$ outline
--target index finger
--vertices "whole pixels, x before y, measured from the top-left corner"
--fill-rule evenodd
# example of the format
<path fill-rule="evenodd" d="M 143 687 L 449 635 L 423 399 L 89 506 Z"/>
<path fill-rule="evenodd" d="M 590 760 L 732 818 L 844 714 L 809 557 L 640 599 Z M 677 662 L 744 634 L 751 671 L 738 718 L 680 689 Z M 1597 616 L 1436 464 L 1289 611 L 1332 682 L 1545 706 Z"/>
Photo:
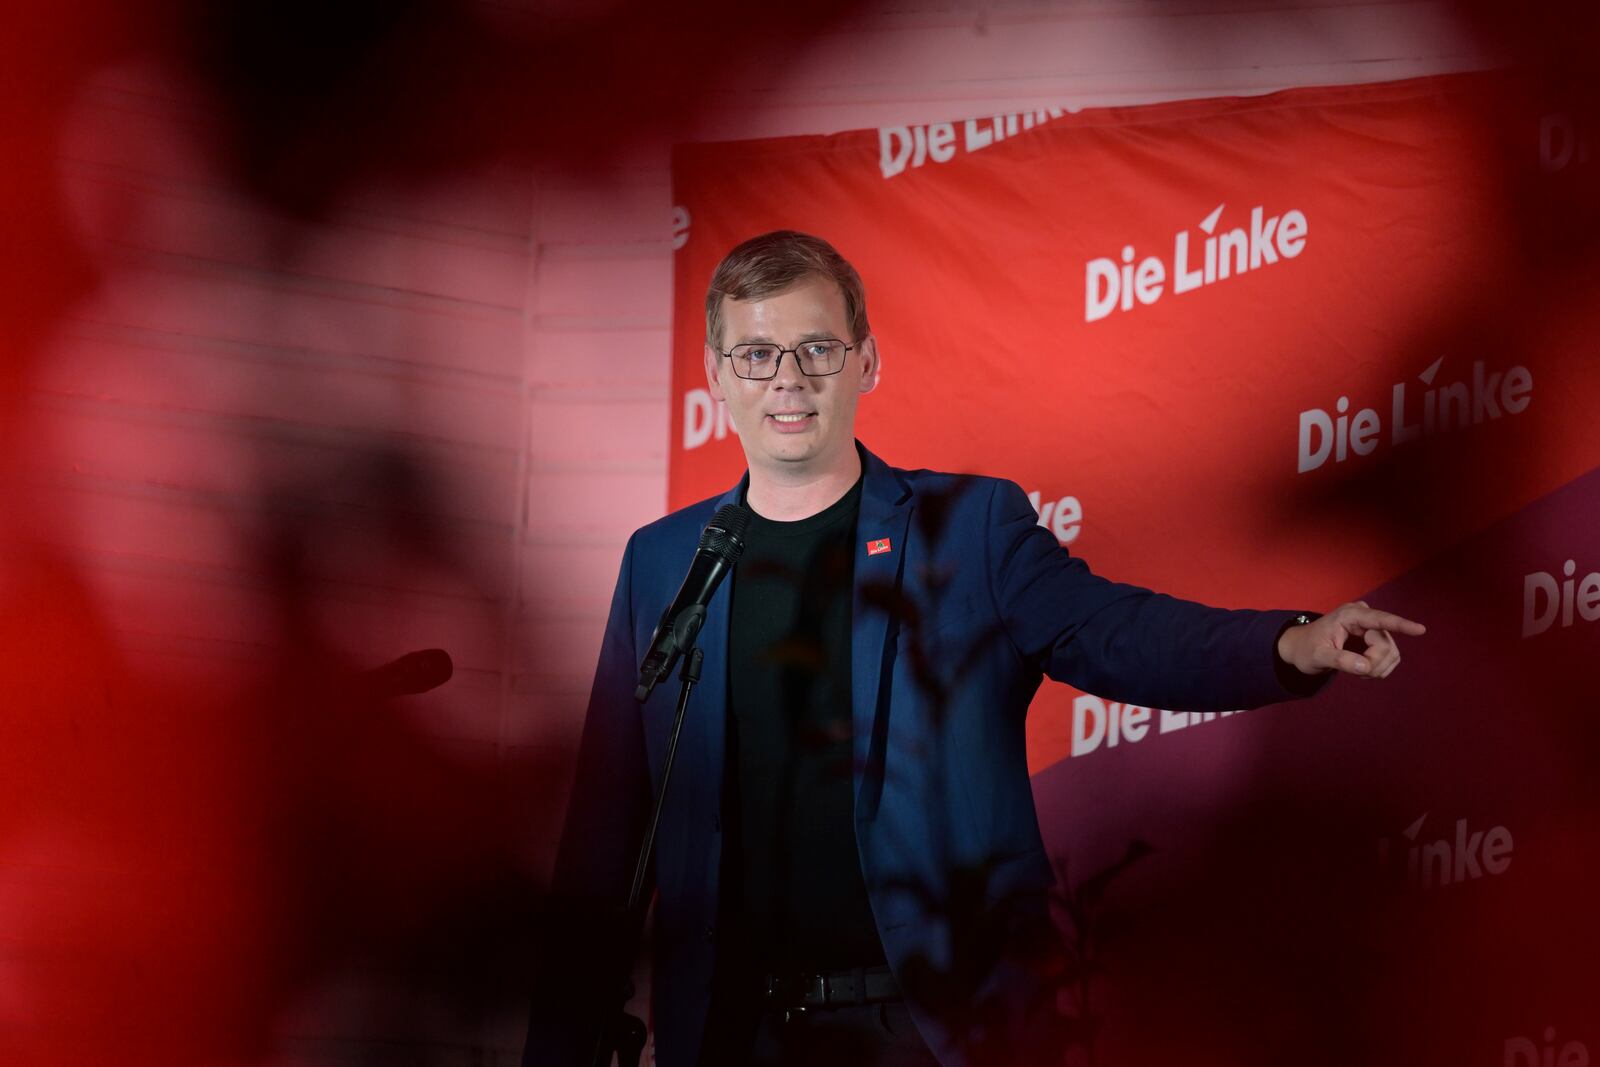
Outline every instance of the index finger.
<path fill-rule="evenodd" d="M 1368 629 L 1382 629 L 1390 632 L 1416 636 L 1426 633 L 1426 627 L 1422 624 L 1391 613 L 1363 607 L 1353 613 L 1355 622 Z"/>

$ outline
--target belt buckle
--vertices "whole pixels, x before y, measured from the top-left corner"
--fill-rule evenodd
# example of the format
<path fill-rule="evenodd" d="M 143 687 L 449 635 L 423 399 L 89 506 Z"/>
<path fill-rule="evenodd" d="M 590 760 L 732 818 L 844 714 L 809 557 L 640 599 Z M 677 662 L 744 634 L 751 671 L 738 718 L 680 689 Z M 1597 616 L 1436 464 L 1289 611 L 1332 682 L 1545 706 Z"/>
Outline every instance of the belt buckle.
<path fill-rule="evenodd" d="M 803 975 L 791 991 L 797 994 L 804 1003 L 784 1008 L 783 1023 L 788 1024 L 805 1016 L 809 1008 L 826 1006 L 829 1002 L 829 994 L 828 983 L 825 975 Z"/>

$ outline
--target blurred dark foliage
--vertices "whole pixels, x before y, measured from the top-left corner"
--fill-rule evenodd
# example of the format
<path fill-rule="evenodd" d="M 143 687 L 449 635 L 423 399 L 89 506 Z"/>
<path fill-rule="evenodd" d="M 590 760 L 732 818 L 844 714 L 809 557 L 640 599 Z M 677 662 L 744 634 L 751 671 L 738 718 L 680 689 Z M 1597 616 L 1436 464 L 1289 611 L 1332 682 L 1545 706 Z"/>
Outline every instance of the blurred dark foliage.
<path fill-rule="evenodd" d="M 101 69 L 132 59 L 153 60 L 191 81 L 212 108 L 214 153 L 242 188 L 289 216 L 312 220 L 372 182 L 403 184 L 503 163 L 541 163 L 601 172 L 641 143 L 671 137 L 715 92 L 756 65 L 801 53 L 807 41 L 858 6 L 851 0 L 825 0 L 805 5 L 750 5 L 721 0 L 669 5 L 630 0 L 604 4 L 526 5 L 454 0 L 361 0 L 331 5 L 308 2 L 159 0 L 133 5 L 96 0 L 74 6 L 24 0 L 8 6 L 8 31 L 0 58 L 6 83 L 0 105 L 8 163 L 0 182 L 8 218 L 0 268 L 8 403 L 40 335 L 92 284 L 91 263 L 65 221 L 58 175 L 58 134 L 75 94 Z"/>
<path fill-rule="evenodd" d="M 354 672 L 312 622 L 305 562 L 319 547 L 287 516 L 262 540 L 281 660 L 183 687 L 151 682 L 114 642 L 71 562 L 39 546 L 9 549 L 0 564 L 0 677 L 5 703 L 0 750 L 0 842 L 8 858 L 8 885 L 0 900 L 8 957 L 28 967 L 0 1022 L 0 1059 L 7 1063 L 247 1063 L 271 1054 L 276 1025 L 323 981 L 359 964 L 404 977 L 410 997 L 369 1004 L 364 1028 L 384 1032 L 427 1003 L 471 1026 L 514 1003 L 528 955 L 539 882 L 517 842 L 532 780 L 561 780 L 559 767 L 531 763 L 488 776 L 432 744 L 387 702 L 351 691 Z M 665 6 L 640 0 L 549 8 L 426 0 L 313 4 L 305 0 L 20 2 L 11 4 L 0 54 L 3 234 L 0 244 L 0 452 L 13 462 L 30 450 L 13 417 L 44 337 L 95 284 L 93 263 L 67 223 L 58 170 L 60 129 L 76 94 L 101 70 L 134 59 L 159 63 L 193 84 L 210 106 L 214 153 L 239 187 L 290 220 L 314 223 L 369 185 L 421 182 L 502 163 L 548 163 L 599 173 L 640 144 L 673 136 L 714 94 L 759 65 L 792 61 L 810 39 L 857 6 L 849 0 L 771 6 L 709 0 Z M 1593 165 L 1530 186 L 1526 127 L 1497 120 L 1519 109 L 1485 104 L 1483 129 L 1509 221 L 1529 264 L 1520 288 L 1468 295 L 1460 321 L 1438 325 L 1437 336 L 1472 344 L 1495 338 L 1496 305 L 1559 291 L 1567 271 L 1589 274 L 1599 219 Z M 1510 5 L 1460 0 L 1460 17 L 1509 58 L 1527 102 L 1565 113 L 1579 132 L 1596 130 L 1600 21 L 1578 0 Z M 1078 1001 L 1071 1042 L 1093 1039 L 1088 980 L 1105 965 L 1093 928 L 1109 881 L 1145 853 L 1137 842 L 1123 861 L 1062 896 L 1078 941 L 1040 959 Z M 960 1000 L 1016 931 L 978 927 L 957 949 L 962 975 L 908 972 L 917 993 L 957 1011 L 993 1008 Z M 406 539 L 414 485 L 404 464 L 374 481 L 368 503 Z M 954 899 L 929 903 L 960 912 L 982 896 L 986 875 L 954 872 Z M 416 1044 L 385 1062 L 442 1062 L 451 1052 Z M 291 255 L 297 230 L 286 225 L 282 255 Z"/>
<path fill-rule="evenodd" d="M 13 889 L 0 896 L 0 916 L 20 988 L 6 994 L 0 1056 L 6 1063 L 246 1063 L 277 1056 L 283 1025 L 342 983 L 375 973 L 388 985 L 359 997 L 347 1030 L 385 1045 L 384 1062 L 443 1062 L 455 1048 L 402 1037 L 428 1018 L 473 1041 L 480 1025 L 522 1010 L 541 884 L 526 842 L 529 824 L 560 808 L 567 753 L 540 753 L 487 770 L 444 749 L 394 702 L 362 689 L 358 673 L 319 622 L 315 562 L 339 528 L 406 562 L 454 573 L 492 607 L 505 599 L 425 516 L 430 486 L 408 458 L 356 446 L 343 467 L 264 487 L 254 572 L 266 590 L 274 662 L 243 662 L 225 676 L 156 681 L 112 636 L 70 559 L 50 549 L 47 509 L 12 508 L 5 523 L 0 633 L 4 638 L 0 843 Z M 165 70 L 203 102 L 213 160 L 238 188 L 285 222 L 270 253 L 289 263 L 315 225 L 371 187 L 403 187 L 491 167 L 544 165 L 601 174 L 643 143 L 664 143 L 731 71 L 727 59 L 788 55 L 851 6 L 835 0 L 795 8 L 713 3 L 538 6 L 422 0 L 333 4 L 175 0 L 67 5 L 31 1 L 10 5 L 1 59 L 6 228 L 0 251 L 0 436 L 12 503 L 40 499 L 13 485 L 33 446 L 17 419 L 31 371 L 55 325 L 96 286 L 94 261 L 69 222 L 59 170 L 63 128 L 76 99 L 101 71 L 133 62 Z M 317 486 L 333 477 L 362 523 L 318 522 Z"/>

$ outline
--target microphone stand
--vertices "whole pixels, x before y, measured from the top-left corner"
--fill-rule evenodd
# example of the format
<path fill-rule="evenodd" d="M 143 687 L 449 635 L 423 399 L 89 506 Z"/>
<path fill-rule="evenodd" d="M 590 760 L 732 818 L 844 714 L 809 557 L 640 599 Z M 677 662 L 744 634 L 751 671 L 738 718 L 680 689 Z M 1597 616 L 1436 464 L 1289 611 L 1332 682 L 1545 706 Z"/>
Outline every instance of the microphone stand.
<path fill-rule="evenodd" d="M 703 651 L 694 642 L 705 616 L 705 608 L 686 611 L 674 627 L 680 635 L 678 647 L 688 649 L 679 671 L 681 686 L 664 760 L 661 779 L 636 863 L 632 885 L 624 913 L 625 931 L 642 930 L 645 908 L 640 901 L 690 693 L 700 679 Z M 638 1067 L 646 1037 L 646 1027 L 642 1021 L 626 1012 L 626 1006 L 635 991 L 630 977 L 624 976 L 617 990 L 615 1007 L 606 1013 L 590 1062 L 590 1067 L 609 1067 L 614 1053 L 619 1067 Z M 618 960 L 617 968 L 631 970 L 632 957 Z"/>

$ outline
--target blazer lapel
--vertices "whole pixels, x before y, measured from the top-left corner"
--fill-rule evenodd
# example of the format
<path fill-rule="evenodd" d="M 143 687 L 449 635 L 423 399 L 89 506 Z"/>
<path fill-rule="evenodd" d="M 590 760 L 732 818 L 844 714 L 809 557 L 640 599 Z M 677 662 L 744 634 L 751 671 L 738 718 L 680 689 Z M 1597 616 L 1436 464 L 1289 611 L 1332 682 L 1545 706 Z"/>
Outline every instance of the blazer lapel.
<path fill-rule="evenodd" d="M 886 463 L 857 443 L 864 466 L 864 481 L 856 535 L 853 602 L 852 675 L 853 767 L 857 814 L 871 819 L 882 793 L 883 745 L 876 732 L 887 702 L 880 700 L 883 668 L 892 619 L 898 616 L 892 609 L 900 594 L 907 546 L 906 537 L 912 508 L 910 489 Z"/>

